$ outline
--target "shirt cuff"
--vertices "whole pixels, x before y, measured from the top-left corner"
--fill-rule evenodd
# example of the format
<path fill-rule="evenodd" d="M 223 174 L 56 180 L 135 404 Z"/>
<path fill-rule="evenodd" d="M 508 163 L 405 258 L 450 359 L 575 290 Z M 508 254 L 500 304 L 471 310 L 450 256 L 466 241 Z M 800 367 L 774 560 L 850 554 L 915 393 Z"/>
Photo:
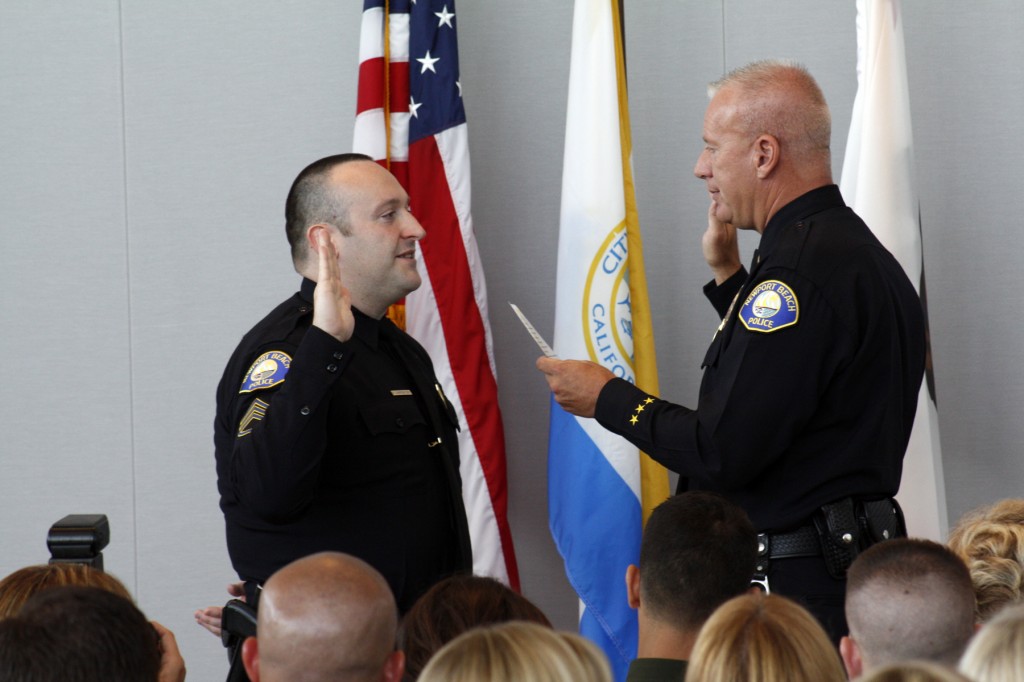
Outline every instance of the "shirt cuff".
<path fill-rule="evenodd" d="M 739 270 L 718 286 L 712 278 L 703 288 L 703 292 L 721 317 L 725 316 L 733 300 L 742 287 L 748 275 L 747 270 L 742 265 Z"/>
<path fill-rule="evenodd" d="M 616 433 L 621 433 L 625 426 L 624 422 L 635 410 L 637 405 L 647 398 L 648 394 L 624 379 L 615 378 L 604 386 L 599 394 L 595 409 L 595 417 L 602 426 Z"/>

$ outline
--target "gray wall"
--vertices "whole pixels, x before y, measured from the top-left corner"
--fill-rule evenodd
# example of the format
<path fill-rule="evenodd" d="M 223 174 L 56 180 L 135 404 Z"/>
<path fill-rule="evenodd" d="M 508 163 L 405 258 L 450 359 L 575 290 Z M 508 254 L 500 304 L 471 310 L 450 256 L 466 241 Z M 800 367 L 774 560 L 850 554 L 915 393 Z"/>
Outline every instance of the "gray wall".
<path fill-rule="evenodd" d="M 283 197 L 294 174 L 311 159 L 350 148 L 361 3 L 318 0 L 263 2 L 184 0 L 179 2 L 7 0 L 0 6 L 0 357 L 6 370 L 0 388 L 0 575 L 47 558 L 45 535 L 50 523 L 68 513 L 106 512 L 114 535 L 106 556 L 108 570 L 126 581 L 147 613 L 176 630 L 193 679 L 220 680 L 226 666 L 219 642 L 192 623 L 193 608 L 224 601 L 230 572 L 216 496 L 211 442 L 214 390 L 225 360 L 243 332 L 296 286 L 281 233 Z M 1013 142 L 1024 133 L 1023 14 L 1017 1 L 907 0 L 904 10 L 949 517 L 999 497 L 1020 495 L 1024 476 L 1017 452 L 1024 426 L 1016 411 L 1024 396 L 1024 324 L 1017 312 L 1022 281 L 1015 255 L 1024 248 L 1024 177 Z M 551 334 L 571 2 L 461 0 L 458 6 L 463 82 L 470 127 L 476 229 L 488 282 L 510 462 L 510 514 L 525 590 L 561 627 L 573 627 L 577 606 L 547 531 L 545 478 L 547 390 L 533 366 L 536 350 L 503 302 L 520 303 L 546 336 Z M 706 82 L 751 59 L 783 55 L 801 60 L 817 75 L 833 108 L 837 175 L 856 86 L 853 0 L 626 2 L 627 41 L 636 170 L 663 394 L 685 404 L 696 397 L 700 358 L 717 320 L 698 292 L 707 275 L 699 251 L 707 197 L 690 172 L 699 150 Z"/>

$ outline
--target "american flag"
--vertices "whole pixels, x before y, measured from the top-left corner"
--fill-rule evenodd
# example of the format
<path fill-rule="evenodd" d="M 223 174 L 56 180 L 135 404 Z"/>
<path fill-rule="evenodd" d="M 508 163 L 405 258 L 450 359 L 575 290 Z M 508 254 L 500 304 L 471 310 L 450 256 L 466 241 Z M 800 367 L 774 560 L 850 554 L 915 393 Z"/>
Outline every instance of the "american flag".
<path fill-rule="evenodd" d="M 459 74 L 454 0 L 365 0 L 362 19 L 358 97 L 353 150 L 370 155 L 392 171 L 409 193 L 412 209 L 427 233 L 418 246 L 418 264 L 424 285 L 405 300 L 404 328 L 428 350 L 445 392 L 458 412 L 461 429 L 459 440 L 463 491 L 473 547 L 475 574 L 494 576 L 518 590 L 518 574 L 507 516 L 506 462 L 502 421 L 498 405 L 492 342 L 487 311 L 486 288 L 472 225 L 470 174 L 466 120 Z"/>

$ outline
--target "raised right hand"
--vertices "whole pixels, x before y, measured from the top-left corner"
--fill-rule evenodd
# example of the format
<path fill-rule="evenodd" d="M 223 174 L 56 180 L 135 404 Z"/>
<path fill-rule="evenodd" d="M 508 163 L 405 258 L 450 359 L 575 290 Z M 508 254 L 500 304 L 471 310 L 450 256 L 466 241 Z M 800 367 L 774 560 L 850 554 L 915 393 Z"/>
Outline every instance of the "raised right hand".
<path fill-rule="evenodd" d="M 702 249 L 704 257 L 712 271 L 716 284 L 720 284 L 727 280 L 741 268 L 736 229 L 732 224 L 720 222 L 715 216 L 713 201 L 708 209 L 708 226 L 702 237 Z"/>
<path fill-rule="evenodd" d="M 326 226 L 318 226 L 316 238 L 318 248 L 319 264 L 317 285 L 314 291 L 314 312 L 312 324 L 343 342 L 351 338 L 355 323 L 348 291 L 341 282 L 337 248 L 334 243 L 332 234 Z"/>

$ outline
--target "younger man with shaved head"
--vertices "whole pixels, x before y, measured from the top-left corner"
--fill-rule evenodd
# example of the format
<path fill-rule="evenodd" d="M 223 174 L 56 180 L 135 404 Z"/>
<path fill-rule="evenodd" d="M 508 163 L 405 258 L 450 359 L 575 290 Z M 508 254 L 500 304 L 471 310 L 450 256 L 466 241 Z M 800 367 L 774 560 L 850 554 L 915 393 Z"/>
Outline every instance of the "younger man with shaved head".
<path fill-rule="evenodd" d="M 404 654 L 396 650 L 397 608 L 388 584 L 376 570 L 357 558 L 340 553 L 324 552 L 300 559 L 279 570 L 268 580 L 262 593 L 258 615 L 257 637 L 247 639 L 243 645 L 243 662 L 251 682 L 398 682 L 404 670 Z"/>
<path fill-rule="evenodd" d="M 877 544 L 858 556 L 849 569 L 845 607 L 850 634 L 842 639 L 839 649 L 851 679 L 857 678 L 865 672 L 883 665 L 917 659 L 955 665 L 974 632 L 974 614 L 975 598 L 967 566 L 945 546 L 924 539 L 896 539 Z"/>
<path fill-rule="evenodd" d="M 365 155 L 342 154 L 319 159 L 299 173 L 286 200 L 286 232 L 295 269 L 303 277 L 299 292 L 280 304 L 243 337 L 227 365 L 218 389 L 215 440 L 218 482 L 230 557 L 252 604 L 263 581 L 291 561 L 316 552 L 333 551 L 359 556 L 387 579 L 403 612 L 435 582 L 452 574 L 471 570 L 472 556 L 460 477 L 456 412 L 443 393 L 425 348 L 385 317 L 387 309 L 420 286 L 415 245 L 426 233 L 410 211 L 408 195 L 392 174 Z"/>

